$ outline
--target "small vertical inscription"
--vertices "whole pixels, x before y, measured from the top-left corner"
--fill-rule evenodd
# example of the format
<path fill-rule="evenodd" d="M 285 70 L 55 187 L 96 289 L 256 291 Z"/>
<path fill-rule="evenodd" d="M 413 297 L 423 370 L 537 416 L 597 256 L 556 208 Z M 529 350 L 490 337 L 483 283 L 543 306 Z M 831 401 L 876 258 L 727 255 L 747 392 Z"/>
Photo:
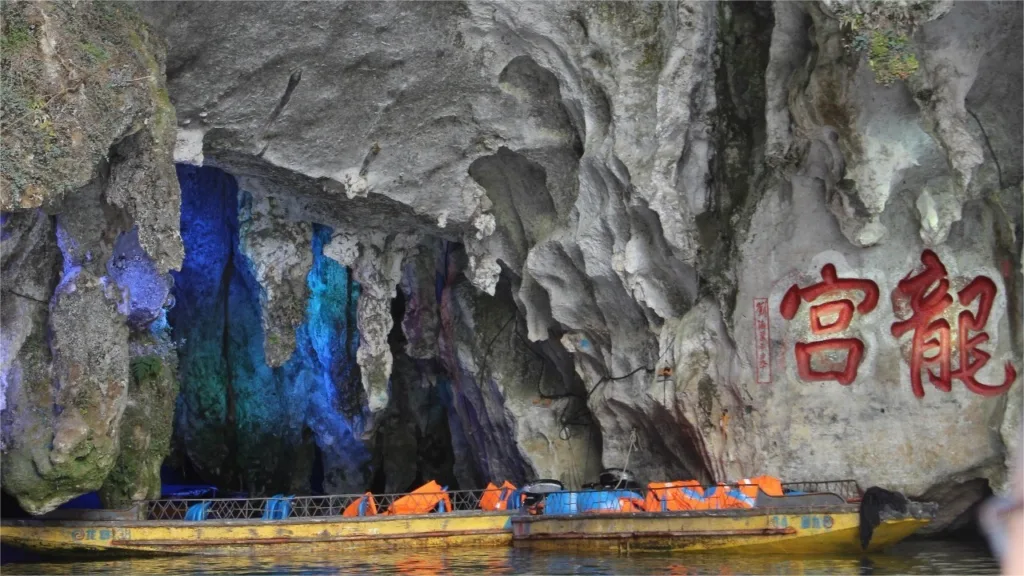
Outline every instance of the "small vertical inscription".
<path fill-rule="evenodd" d="M 766 384 L 771 383 L 770 340 L 769 307 L 767 298 L 754 298 L 753 302 L 754 308 L 754 313 L 756 380 L 760 384 Z"/>

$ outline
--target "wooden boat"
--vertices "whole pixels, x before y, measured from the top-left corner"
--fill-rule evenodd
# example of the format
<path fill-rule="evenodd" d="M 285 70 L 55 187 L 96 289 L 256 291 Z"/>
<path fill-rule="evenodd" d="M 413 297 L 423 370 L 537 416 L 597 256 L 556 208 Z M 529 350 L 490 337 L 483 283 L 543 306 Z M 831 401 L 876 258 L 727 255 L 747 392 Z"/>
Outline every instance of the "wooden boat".
<path fill-rule="evenodd" d="M 375 504 L 385 513 L 365 516 L 344 516 L 343 511 L 358 503 L 365 495 L 284 498 L 155 500 L 142 502 L 128 510 L 59 510 L 38 519 L 4 520 L 0 524 L 0 543 L 46 555 L 71 556 L 134 556 L 187 554 L 210 555 L 243 555 L 284 553 L 291 549 L 305 553 L 318 551 L 373 548 L 398 549 L 462 546 L 511 546 L 511 511 L 483 511 L 478 508 L 483 491 L 444 491 L 451 506 L 448 512 L 423 514 L 386 514 L 401 498 L 430 497 L 434 494 L 402 494 L 374 496 Z M 206 517 L 201 520 L 185 518 L 202 506 Z M 282 514 L 281 502 L 286 502 L 287 512 Z"/>
<path fill-rule="evenodd" d="M 59 510 L 39 519 L 3 521 L 0 525 L 1 543 L 48 555 L 132 556 L 190 554 L 213 555 L 255 555 L 371 548 L 399 549 L 445 547 L 531 547 L 557 549 L 607 549 L 626 552 L 649 550 L 696 551 L 719 550 L 762 553 L 811 554 L 861 553 L 857 498 L 821 491 L 774 498 L 760 492 L 753 508 L 657 512 L 620 511 L 554 513 L 550 510 L 480 510 L 481 502 L 489 491 L 444 491 L 442 507 L 440 494 L 420 493 L 374 496 L 382 514 L 345 516 L 370 495 L 280 498 L 167 500 L 145 501 L 128 510 Z M 868 551 L 881 549 L 905 538 L 934 518 L 935 505 L 911 503 L 905 513 L 884 512 L 872 536 Z M 401 510 L 400 501 L 427 496 L 442 509 L 427 513 L 391 515 L 388 511 Z M 859 495 L 857 484 L 830 483 Z"/>
<path fill-rule="evenodd" d="M 790 555 L 815 554 L 840 555 L 879 551 L 903 540 L 934 519 L 936 504 L 908 502 L 906 512 L 883 511 L 866 548 L 861 545 L 860 489 L 853 480 L 823 483 L 800 483 L 800 487 L 830 486 L 849 495 L 845 498 L 834 492 L 815 491 L 772 498 L 759 490 L 755 506 L 742 508 L 644 512 L 605 510 L 595 513 L 563 513 L 513 516 L 513 546 L 557 550 L 611 550 L 620 552 L 665 551 L 695 552 L 719 550 L 734 553 L 776 553 Z"/>

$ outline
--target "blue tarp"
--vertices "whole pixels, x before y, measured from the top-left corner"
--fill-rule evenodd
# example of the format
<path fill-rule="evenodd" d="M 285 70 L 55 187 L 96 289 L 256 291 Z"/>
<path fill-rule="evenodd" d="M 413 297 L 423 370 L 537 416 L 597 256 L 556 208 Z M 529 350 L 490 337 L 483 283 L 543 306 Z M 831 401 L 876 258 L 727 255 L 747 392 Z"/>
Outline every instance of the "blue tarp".
<path fill-rule="evenodd" d="M 521 508 L 522 496 L 522 491 L 517 489 L 517 490 L 512 491 L 505 501 L 507 510 L 513 510 Z"/>
<path fill-rule="evenodd" d="M 215 497 L 218 489 L 212 485 L 165 484 L 161 485 L 161 498 L 192 498 Z"/>
<path fill-rule="evenodd" d="M 545 499 L 544 514 L 570 514 L 600 510 L 621 510 L 620 498 L 634 498 L 642 501 L 643 497 L 635 492 L 624 490 L 608 490 L 606 491 L 556 492 L 547 495 Z"/>

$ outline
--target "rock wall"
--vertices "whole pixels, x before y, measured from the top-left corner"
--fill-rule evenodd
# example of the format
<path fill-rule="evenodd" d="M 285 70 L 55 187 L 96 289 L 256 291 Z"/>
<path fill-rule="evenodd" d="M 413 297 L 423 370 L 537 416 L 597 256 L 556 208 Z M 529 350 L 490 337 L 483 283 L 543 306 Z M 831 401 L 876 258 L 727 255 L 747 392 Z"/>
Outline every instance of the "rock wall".
<path fill-rule="evenodd" d="M 0 208 L 3 212 L 0 252 L 3 265 L 0 363 L 3 488 L 31 513 L 45 512 L 78 495 L 104 487 L 108 501 L 159 493 L 159 475 L 153 472 L 167 453 L 171 412 L 177 387 L 173 362 L 130 377 L 149 340 L 163 338 L 152 331 L 167 301 L 171 284 L 166 272 L 181 265 L 183 254 L 178 228 L 179 197 L 172 164 L 176 120 L 165 89 L 164 44 L 141 20 L 133 6 L 120 4 L 45 2 L 12 2 L 3 4 L 2 68 L 3 149 L 0 153 Z"/>
<path fill-rule="evenodd" d="M 767 472 L 795 480 L 847 477 L 940 499 L 954 509 L 1005 483 L 1006 460 L 1020 435 L 1022 350 L 1022 111 L 1020 107 L 1023 19 L 1021 4 L 958 2 L 709 2 L 138 3 L 141 13 L 168 41 L 166 89 L 177 115 L 176 161 L 205 167 L 180 167 L 185 262 L 176 279 L 172 314 L 181 385 L 176 436 L 198 470 L 222 484 L 254 491 L 309 489 L 310 471 L 322 466 L 324 490 L 402 489 L 428 475 L 464 486 L 548 476 L 581 485 L 602 467 L 630 465 L 644 479 L 694 478 L 711 482 Z M 160 231 L 167 196 L 120 192 L 153 181 L 121 174 L 153 154 L 116 154 L 102 187 L 111 208 L 98 221 L 137 223 L 139 243 L 161 271 L 174 267 L 171 232 Z M 70 263 L 99 278 L 83 258 L 103 242 L 93 230 L 21 211 L 8 217 L 19 232 L 5 263 L 30 249 L 52 264 L 54 233 Z M 55 307 L 95 310 L 96 325 L 117 332 L 118 318 L 93 287 L 69 300 L 48 267 L 18 274 L 20 289 L 55 297 Z M 43 382 L 66 377 L 72 335 L 55 332 L 52 344 L 9 356 Z M 24 302 L 3 315 L 19 342 L 40 334 L 48 313 Z M 86 402 L 118 411 L 130 392 Z M 136 150 L 158 140 L 144 131 L 128 140 Z M 127 340 L 104 351 L 126 360 Z M 402 467 L 427 446 L 436 456 Z M 96 190 L 85 186 L 73 198 L 93 198 Z M 122 368 L 107 380 L 130 382 Z"/>

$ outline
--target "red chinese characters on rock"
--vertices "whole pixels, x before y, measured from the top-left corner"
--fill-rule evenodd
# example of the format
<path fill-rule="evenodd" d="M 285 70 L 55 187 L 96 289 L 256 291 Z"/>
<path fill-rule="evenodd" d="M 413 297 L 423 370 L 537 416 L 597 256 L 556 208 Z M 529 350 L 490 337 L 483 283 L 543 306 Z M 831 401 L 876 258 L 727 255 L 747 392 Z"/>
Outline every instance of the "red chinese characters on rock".
<path fill-rule="evenodd" d="M 770 347 L 770 335 L 769 304 L 767 298 L 754 298 L 755 327 L 755 346 L 756 380 L 758 384 L 766 384 L 771 382 Z"/>
<path fill-rule="evenodd" d="M 1016 370 L 1009 361 L 1004 365 L 1005 376 L 1002 385 L 988 385 L 977 381 L 976 374 L 990 358 L 990 354 L 977 347 L 990 339 L 984 330 L 995 299 L 997 288 L 992 280 L 983 276 L 976 277 L 958 293 L 959 304 L 966 308 L 957 316 L 958 369 L 952 370 L 951 325 L 943 316 L 954 303 L 945 266 L 934 252 L 927 250 L 920 256 L 924 269 L 916 275 L 909 275 L 898 283 L 897 292 L 908 298 L 912 314 L 909 318 L 892 324 L 891 333 L 896 339 L 912 331 L 910 359 L 912 389 L 915 397 L 924 397 L 921 372 L 926 369 L 930 382 L 938 389 L 947 392 L 951 390 L 952 379 L 960 379 L 971 392 L 984 396 L 995 396 L 1006 392 L 1016 379 Z M 975 300 L 979 300 L 977 313 L 973 313 L 970 309 Z"/>
<path fill-rule="evenodd" d="M 821 270 L 822 282 L 803 288 L 793 285 L 783 297 L 780 307 L 781 315 L 788 320 L 793 319 L 800 307 L 800 299 L 810 304 L 823 297 L 832 297 L 832 300 L 811 306 L 809 316 L 811 334 L 817 335 L 837 334 L 848 329 L 855 312 L 866 314 L 874 310 L 878 302 L 879 292 L 877 284 L 870 280 L 850 278 L 838 278 L 834 265 L 826 264 Z M 849 385 L 855 380 L 864 351 L 864 344 L 860 339 L 848 338 L 833 338 L 812 342 L 799 342 L 794 346 L 799 376 L 806 381 L 825 381 L 834 380 L 843 385 Z M 812 360 L 833 351 L 846 352 L 846 359 L 840 370 L 815 370 L 812 366 Z M 863 297 L 856 307 L 851 299 L 853 293 L 860 293 Z M 825 321 L 834 317 L 830 323 Z"/>

